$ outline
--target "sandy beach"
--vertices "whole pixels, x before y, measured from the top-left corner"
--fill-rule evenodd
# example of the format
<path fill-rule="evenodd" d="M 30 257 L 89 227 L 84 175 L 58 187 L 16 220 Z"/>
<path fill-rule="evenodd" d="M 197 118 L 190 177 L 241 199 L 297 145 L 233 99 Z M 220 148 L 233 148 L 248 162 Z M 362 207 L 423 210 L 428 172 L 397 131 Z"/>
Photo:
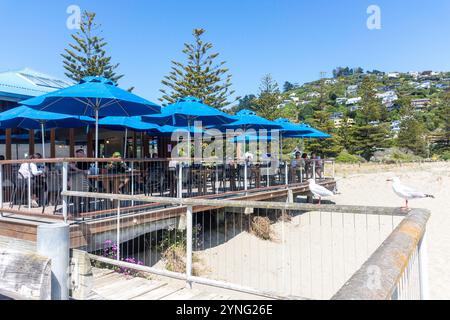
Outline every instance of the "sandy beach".
<path fill-rule="evenodd" d="M 227 237 L 222 229 L 219 233 L 205 234 L 202 250 L 197 251 L 202 276 L 218 280 L 222 280 L 268 291 L 272 291 L 290 296 L 318 299 L 329 299 L 361 265 L 391 232 L 402 218 L 398 217 L 317 212 L 311 212 L 300 215 L 291 211 L 291 220 L 287 222 L 278 221 L 272 225 L 273 241 L 264 241 L 252 234 L 241 230 L 239 218 L 228 218 Z M 428 225 L 430 294 L 433 299 L 450 299 L 450 272 L 448 268 L 450 261 L 450 218 L 447 213 L 450 202 L 450 163 L 428 163 L 422 164 L 390 165 L 349 165 L 336 167 L 336 176 L 339 194 L 330 199 L 337 204 L 401 207 L 404 203 L 392 191 L 390 183 L 385 179 L 397 175 L 405 184 L 435 196 L 435 199 L 426 199 L 414 201 L 410 206 L 431 209 L 432 215 Z"/>
<path fill-rule="evenodd" d="M 432 214 L 427 226 L 428 238 L 430 294 L 432 299 L 450 299 L 450 173 L 450 163 L 439 163 L 409 164 L 400 165 L 385 165 L 337 166 L 336 171 L 338 182 L 338 187 L 340 194 L 334 197 L 333 201 L 339 204 L 346 204 L 382 206 L 403 206 L 402 200 L 392 192 L 390 184 L 386 179 L 393 176 L 399 177 L 404 184 L 421 191 L 434 195 L 436 199 L 422 199 L 410 202 L 410 206 L 429 209 Z"/>

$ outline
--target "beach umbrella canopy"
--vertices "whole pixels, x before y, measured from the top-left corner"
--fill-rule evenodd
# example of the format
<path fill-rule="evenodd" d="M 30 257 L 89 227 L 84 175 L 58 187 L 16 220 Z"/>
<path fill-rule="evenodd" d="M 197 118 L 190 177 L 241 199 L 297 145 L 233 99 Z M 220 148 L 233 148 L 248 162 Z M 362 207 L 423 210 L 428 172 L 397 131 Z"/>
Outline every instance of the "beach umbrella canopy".
<path fill-rule="evenodd" d="M 15 128 L 21 128 L 30 130 L 33 129 L 41 129 L 43 156 L 45 159 L 45 128 L 75 128 L 89 125 L 96 122 L 94 119 L 86 116 L 73 116 L 65 114 L 41 111 L 24 106 L 20 106 L 0 113 L 0 129 Z"/>
<path fill-rule="evenodd" d="M 114 116 L 136 116 L 148 114 L 160 113 L 160 106 L 123 89 L 117 87 L 116 83 L 108 79 L 101 77 L 92 77 L 84 77 L 78 84 L 65 88 L 40 96 L 23 101 L 20 103 L 35 109 L 52 112 L 56 112 L 73 115 L 82 115 L 95 117 L 96 122 L 95 157 L 98 157 L 98 125 L 99 117 Z"/>
<path fill-rule="evenodd" d="M 99 120 L 99 126 L 105 128 L 113 130 L 122 130 L 129 129 L 135 131 L 143 132 L 152 131 L 158 132 L 159 125 L 142 121 L 141 116 L 123 117 L 112 116 L 108 117 L 105 117 Z"/>
<path fill-rule="evenodd" d="M 234 117 L 208 105 L 204 104 L 202 100 L 191 96 L 181 98 L 175 103 L 169 105 L 163 108 L 161 114 L 149 115 L 151 116 L 146 115 L 141 118 L 144 120 L 153 123 L 175 127 L 187 127 L 188 132 L 191 132 L 192 127 L 196 121 L 201 121 L 203 126 L 219 125 L 223 124 L 230 123 L 236 120 Z M 188 154 L 190 154 L 190 135 L 188 135 Z M 167 127 L 168 131 L 173 128 Z"/>
<path fill-rule="evenodd" d="M 265 135 L 247 134 L 243 134 L 228 139 L 228 141 L 233 142 L 245 143 L 246 142 L 253 142 L 266 141 L 268 142 L 274 140 L 278 140 L 277 138 L 270 136 Z"/>
<path fill-rule="evenodd" d="M 312 127 L 306 124 L 303 124 L 303 126 L 306 126 L 310 132 L 310 133 L 297 134 L 293 134 L 289 133 L 285 135 L 283 133 L 283 136 L 291 138 L 302 138 L 321 139 L 326 139 L 331 138 L 331 135 L 330 135 Z"/>
<path fill-rule="evenodd" d="M 204 104 L 202 100 L 194 97 L 184 97 L 186 98 L 181 98 L 175 103 L 169 105 L 163 108 L 162 109 L 160 114 L 149 115 L 145 115 L 141 118 L 145 121 L 162 125 L 168 125 L 176 127 L 189 127 L 193 125 L 195 121 L 201 121 L 203 126 L 222 124 L 229 123 L 235 121 L 234 117 L 208 105 Z"/>
<path fill-rule="evenodd" d="M 298 124 L 290 122 L 288 119 L 284 118 L 279 118 L 274 121 L 274 122 L 282 126 L 280 130 L 284 137 L 288 137 L 288 135 L 298 135 L 314 133 L 311 127 L 307 125 L 303 124 Z"/>
<path fill-rule="evenodd" d="M 235 121 L 231 123 L 220 126 L 221 129 L 241 129 L 246 130 L 253 129 L 257 130 L 262 129 L 281 129 L 282 127 L 281 125 L 269 120 L 259 116 L 253 111 L 245 109 L 238 112 L 235 116 Z"/>
<path fill-rule="evenodd" d="M 93 118 L 85 116 L 72 116 L 70 115 L 36 110 L 25 106 L 20 106 L 0 113 L 0 128 L 3 129 L 10 128 L 37 129 L 42 129 L 42 124 L 44 124 L 46 128 L 73 128 L 80 127 L 95 123 Z"/>

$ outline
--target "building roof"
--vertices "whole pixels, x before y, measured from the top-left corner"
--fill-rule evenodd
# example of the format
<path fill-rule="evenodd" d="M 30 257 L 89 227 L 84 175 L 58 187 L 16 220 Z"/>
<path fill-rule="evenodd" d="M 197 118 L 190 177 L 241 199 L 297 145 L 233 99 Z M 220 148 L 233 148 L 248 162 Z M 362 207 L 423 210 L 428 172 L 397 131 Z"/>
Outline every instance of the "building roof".
<path fill-rule="evenodd" d="M 69 81 L 62 80 L 49 75 L 38 72 L 28 68 L 0 73 L 0 100 L 18 101 L 48 93 L 72 85 Z"/>

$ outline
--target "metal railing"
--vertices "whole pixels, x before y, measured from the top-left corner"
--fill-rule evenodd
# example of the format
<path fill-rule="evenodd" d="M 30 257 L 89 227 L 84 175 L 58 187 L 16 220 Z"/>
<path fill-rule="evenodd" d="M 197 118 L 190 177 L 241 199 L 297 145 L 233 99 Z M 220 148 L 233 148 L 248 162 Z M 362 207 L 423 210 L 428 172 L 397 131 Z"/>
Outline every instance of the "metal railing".
<path fill-rule="evenodd" d="M 115 215 L 72 224 L 73 232 L 79 234 L 78 247 L 91 253 L 92 260 L 100 266 L 116 268 L 119 272 L 142 271 L 185 280 L 189 286 L 196 283 L 230 289 L 275 298 L 350 299 L 403 299 L 426 298 L 427 286 L 425 264 L 425 225 L 430 213 L 416 209 L 407 213 L 395 208 L 303 204 L 287 202 L 274 202 L 215 200 L 188 198 L 153 197 L 141 195 L 109 194 L 71 191 L 63 191 L 63 197 L 80 197 L 118 202 Z M 121 212 L 121 204 L 130 201 L 155 205 L 152 210 Z"/>
<path fill-rule="evenodd" d="M 312 160 L 307 164 L 299 164 L 294 161 L 281 163 L 274 169 L 271 162 L 252 162 L 237 160 L 221 163 L 214 159 L 205 159 L 201 162 L 189 163 L 189 159 L 122 159 L 118 158 L 106 159 L 70 158 L 66 159 L 36 159 L 12 161 L 0 161 L 0 207 L 4 213 L 40 214 L 51 218 L 84 219 L 96 216 L 105 216 L 115 212 L 115 202 L 102 199 L 94 199 L 70 197 L 65 198 L 61 197 L 61 192 L 66 190 L 88 192 L 185 198 L 215 195 L 225 196 L 229 193 L 238 192 L 274 187 L 284 187 L 291 184 L 302 183 L 312 177 L 322 180 L 334 177 L 334 162 L 326 160 Z M 123 203 L 124 208 L 147 204 L 131 201 Z"/>

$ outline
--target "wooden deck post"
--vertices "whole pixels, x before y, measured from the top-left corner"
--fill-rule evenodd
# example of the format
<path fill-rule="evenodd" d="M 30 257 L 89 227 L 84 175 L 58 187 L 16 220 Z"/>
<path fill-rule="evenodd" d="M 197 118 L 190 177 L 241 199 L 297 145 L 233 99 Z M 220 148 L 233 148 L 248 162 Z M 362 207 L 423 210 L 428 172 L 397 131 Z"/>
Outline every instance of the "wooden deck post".
<path fill-rule="evenodd" d="M 30 130 L 29 131 L 29 155 L 31 155 L 35 153 L 35 147 L 34 134 L 34 130 L 32 129 Z"/>
<path fill-rule="evenodd" d="M 55 129 L 51 129 L 50 132 L 50 158 L 56 158 L 56 148 L 55 144 L 56 136 L 56 131 Z"/>
<path fill-rule="evenodd" d="M 12 130 L 10 129 L 6 129 L 5 132 L 5 156 L 6 160 L 12 160 L 12 151 L 11 146 L 12 142 L 11 135 Z"/>
<path fill-rule="evenodd" d="M 150 158 L 149 145 L 149 137 L 145 132 L 143 135 L 143 158 Z"/>
<path fill-rule="evenodd" d="M 93 157 L 93 133 L 91 128 L 89 128 L 87 135 L 87 157 Z"/>
<path fill-rule="evenodd" d="M 137 158 L 137 137 L 136 132 L 133 132 L 133 157 L 131 158 Z"/>
<path fill-rule="evenodd" d="M 72 128 L 70 128 L 69 131 L 69 145 L 70 157 L 72 157 L 72 159 L 75 155 L 75 130 Z"/>

